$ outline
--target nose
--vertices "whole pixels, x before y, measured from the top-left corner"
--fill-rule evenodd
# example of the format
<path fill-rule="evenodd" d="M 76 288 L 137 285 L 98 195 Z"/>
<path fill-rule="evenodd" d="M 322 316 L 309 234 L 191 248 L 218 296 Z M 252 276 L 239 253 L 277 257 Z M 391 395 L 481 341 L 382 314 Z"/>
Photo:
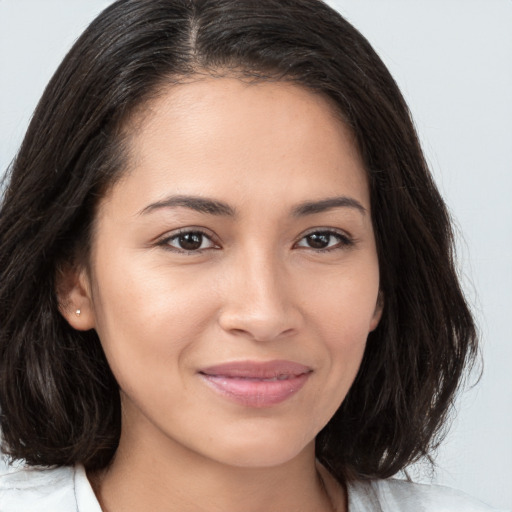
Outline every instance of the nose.
<path fill-rule="evenodd" d="M 302 322 L 302 315 L 295 301 L 292 278 L 282 262 L 277 261 L 276 257 L 252 254 L 240 256 L 239 262 L 231 267 L 225 278 L 224 297 L 223 304 L 219 317 L 219 323 L 222 329 L 234 335 L 246 337 L 258 341 L 268 341 L 293 335 L 299 330 Z"/>

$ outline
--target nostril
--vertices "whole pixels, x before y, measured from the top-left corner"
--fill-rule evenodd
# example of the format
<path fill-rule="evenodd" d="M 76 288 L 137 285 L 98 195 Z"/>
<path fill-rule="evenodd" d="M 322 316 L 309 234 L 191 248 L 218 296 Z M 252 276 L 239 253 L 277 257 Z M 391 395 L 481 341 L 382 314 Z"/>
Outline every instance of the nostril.
<path fill-rule="evenodd" d="M 289 327 L 283 328 L 282 323 L 253 323 L 246 325 L 246 328 L 236 327 L 229 327 L 221 322 L 222 329 L 234 336 L 241 336 L 250 338 L 256 341 L 269 341 L 291 336 L 297 331 L 294 327 Z"/>

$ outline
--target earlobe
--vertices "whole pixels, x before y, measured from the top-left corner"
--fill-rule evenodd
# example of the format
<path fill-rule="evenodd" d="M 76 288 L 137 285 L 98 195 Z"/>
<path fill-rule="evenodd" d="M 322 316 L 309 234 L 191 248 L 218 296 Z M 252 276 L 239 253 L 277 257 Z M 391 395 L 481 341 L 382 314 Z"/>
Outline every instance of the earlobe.
<path fill-rule="evenodd" d="M 370 332 L 376 329 L 381 319 L 383 311 L 384 305 L 384 297 L 382 291 L 379 291 L 379 292 L 376 305 L 375 310 L 370 323 Z"/>
<path fill-rule="evenodd" d="M 55 281 L 57 298 L 60 312 L 62 315 L 73 328 L 79 330 L 89 330 L 95 327 L 94 314 L 89 282 L 88 278 L 84 269 L 79 270 L 68 265 L 58 270 Z"/>

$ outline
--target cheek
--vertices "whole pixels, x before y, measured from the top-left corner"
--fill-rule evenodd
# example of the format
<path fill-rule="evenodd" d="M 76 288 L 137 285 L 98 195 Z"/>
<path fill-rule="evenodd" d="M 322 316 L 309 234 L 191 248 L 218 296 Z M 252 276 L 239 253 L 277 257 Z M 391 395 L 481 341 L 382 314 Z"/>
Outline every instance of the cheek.
<path fill-rule="evenodd" d="M 323 330 L 329 339 L 343 338 L 348 344 L 352 339 L 357 345 L 361 338 L 366 339 L 367 334 L 375 327 L 375 320 L 378 316 L 379 275 L 377 263 L 372 264 L 362 261 L 360 265 L 353 265 L 342 268 L 338 272 L 321 276 L 316 275 L 312 281 L 303 283 L 301 287 L 309 292 L 304 295 L 304 310 L 314 319 L 314 324 Z"/>
<path fill-rule="evenodd" d="M 110 364 L 116 376 L 127 367 L 132 371 L 138 369 L 142 372 L 157 366 L 165 367 L 167 372 L 170 367 L 176 367 L 180 359 L 185 357 L 215 313 L 215 300 L 212 293 L 202 293 L 205 289 L 204 276 L 192 273 L 171 272 L 165 266 L 149 265 L 136 257 L 127 258 L 122 255 L 116 255 L 109 260 L 116 261 L 116 265 L 106 265 L 97 271 L 96 281 L 102 285 L 94 287 L 94 306 L 97 331 Z"/>
<path fill-rule="evenodd" d="M 308 302 L 303 306 L 308 315 L 308 322 L 315 330 L 316 338 L 323 340 L 323 348 L 325 356 L 329 362 L 329 386 L 341 402 L 357 373 L 365 350 L 368 334 L 375 326 L 379 285 L 379 279 L 378 270 L 376 265 L 366 265 L 359 269 L 352 268 L 352 272 L 343 272 L 328 279 L 316 281 L 316 286 L 309 286 Z"/>

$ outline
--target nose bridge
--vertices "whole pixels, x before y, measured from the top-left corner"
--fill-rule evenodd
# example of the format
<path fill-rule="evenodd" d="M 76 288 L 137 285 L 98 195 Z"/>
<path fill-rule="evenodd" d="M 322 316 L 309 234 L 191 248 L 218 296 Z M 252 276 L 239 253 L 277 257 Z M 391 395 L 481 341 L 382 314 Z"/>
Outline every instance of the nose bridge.
<path fill-rule="evenodd" d="M 298 315 L 293 306 L 289 292 L 289 276 L 284 262 L 271 250 L 259 248 L 240 252 L 230 268 L 228 282 L 221 319 L 221 326 L 228 331 L 244 334 L 258 340 L 268 340 L 291 332 L 297 328 Z"/>
<path fill-rule="evenodd" d="M 272 254 L 263 254 L 262 251 L 251 255 L 246 255 L 239 278 L 242 282 L 246 281 L 246 292 L 250 298 L 254 301 L 253 308 L 255 310 L 260 308 L 263 310 L 267 309 L 274 310 L 279 309 L 284 306 L 285 287 L 284 270 L 282 263 Z"/>

